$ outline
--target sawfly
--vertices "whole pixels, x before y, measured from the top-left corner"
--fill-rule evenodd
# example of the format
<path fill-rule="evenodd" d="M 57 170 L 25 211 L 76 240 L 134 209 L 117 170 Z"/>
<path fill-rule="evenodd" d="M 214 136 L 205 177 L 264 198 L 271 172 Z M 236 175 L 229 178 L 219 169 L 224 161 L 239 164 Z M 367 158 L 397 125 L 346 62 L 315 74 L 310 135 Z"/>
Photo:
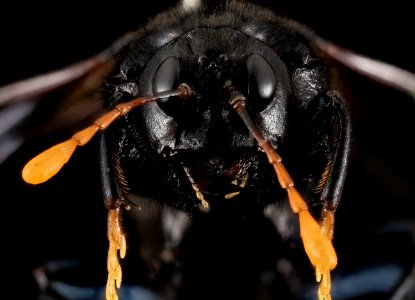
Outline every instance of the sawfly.
<path fill-rule="evenodd" d="M 3 218 L 5 259 L 10 261 L 9 287 L 25 285 L 39 299 L 333 299 L 405 299 L 414 295 L 413 215 L 408 208 L 414 199 L 412 146 L 401 138 L 404 132 L 408 140 L 413 136 L 414 122 L 415 75 L 404 69 L 341 47 L 305 25 L 271 9 L 271 4 L 232 0 L 178 3 L 115 40 L 111 46 L 77 62 L 55 70 L 46 70 L 40 75 L 7 84 L 0 88 L 0 176 L 4 185 L 0 194 L 3 208 L 17 216 Z M 365 124 L 380 131 L 368 134 L 370 141 L 381 142 L 376 150 L 385 156 L 401 155 L 408 158 L 393 170 L 376 156 L 363 135 Z M 30 234 L 19 234 L 19 225 L 29 228 Z M 22 271 L 21 279 L 14 279 L 12 269 Z M 381 113 L 375 115 L 369 106 L 374 105 Z M 380 186 L 372 183 L 373 177 L 381 182 Z"/>

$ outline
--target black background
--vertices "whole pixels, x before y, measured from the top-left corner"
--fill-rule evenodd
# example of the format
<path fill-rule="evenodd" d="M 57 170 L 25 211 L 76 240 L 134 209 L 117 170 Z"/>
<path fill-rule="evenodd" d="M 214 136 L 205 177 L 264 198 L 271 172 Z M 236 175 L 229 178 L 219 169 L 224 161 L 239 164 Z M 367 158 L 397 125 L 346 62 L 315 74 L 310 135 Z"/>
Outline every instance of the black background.
<path fill-rule="evenodd" d="M 414 102 L 408 97 L 346 71 L 347 79 L 351 87 L 350 102 L 353 116 L 354 134 L 352 161 L 343 199 L 338 210 L 335 243 L 339 253 L 339 268 L 346 269 L 375 260 L 400 260 L 408 255 L 405 250 L 406 242 L 391 240 L 377 245 L 378 241 L 374 235 L 375 229 L 389 221 L 415 219 L 414 203 L 415 199 L 414 150 L 413 142 L 415 126 Z M 31 269 L 51 258 L 79 258 L 95 255 L 105 268 L 106 239 L 105 225 L 106 213 L 100 198 L 99 176 L 95 161 L 89 157 L 98 157 L 90 148 L 81 149 L 64 173 L 57 175 L 56 180 L 39 187 L 31 188 L 23 185 L 20 179 L 19 171 L 26 161 L 35 154 L 28 150 L 22 150 L 15 155 L 0 169 L 1 189 L 0 196 L 2 241 L 0 245 L 5 254 L 0 257 L 7 267 L 3 272 L 8 278 L 3 289 L 14 294 L 16 299 L 31 299 L 35 286 L 31 276 Z M 176 2 L 144 1 L 129 2 L 118 1 L 93 7 L 71 1 L 48 4 L 32 3 L 28 4 L 16 3 L 3 10 L 0 20 L 0 81 L 1 85 L 61 67 L 91 56 L 111 44 L 113 40 L 127 31 L 135 29 L 150 16 Z M 305 4 L 297 1 L 256 1 L 271 7 L 276 11 L 307 24 L 323 37 L 340 45 L 415 72 L 413 36 L 413 19 L 408 4 L 396 2 L 362 7 L 362 1 L 334 2 L 330 5 L 309 1 Z"/>
<path fill-rule="evenodd" d="M 3 9 L 0 24 L 1 42 L 1 83 L 9 82 L 63 66 L 89 56 L 110 45 L 113 40 L 129 30 L 134 30 L 150 16 L 173 5 L 177 1 L 142 1 L 138 3 L 127 1 L 108 2 L 99 6 L 88 6 L 74 2 L 24 4 L 12 2 L 7 9 Z M 322 2 L 311 1 L 304 3 L 297 1 L 283 1 L 259 0 L 254 2 L 266 5 L 279 13 L 300 21 L 308 25 L 323 37 L 341 45 L 411 70 L 415 69 L 415 64 L 412 59 L 414 47 L 412 42 L 411 27 L 412 11 L 405 2 L 398 2 L 364 6 L 358 1 L 338 2 L 328 5 Z"/>

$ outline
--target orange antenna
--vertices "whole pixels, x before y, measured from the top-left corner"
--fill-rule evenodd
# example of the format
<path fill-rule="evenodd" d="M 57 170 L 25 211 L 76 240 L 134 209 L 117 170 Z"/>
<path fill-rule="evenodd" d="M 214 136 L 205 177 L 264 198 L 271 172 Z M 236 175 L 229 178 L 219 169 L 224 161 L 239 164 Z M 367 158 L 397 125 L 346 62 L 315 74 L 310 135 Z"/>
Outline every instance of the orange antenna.
<path fill-rule="evenodd" d="M 41 153 L 29 161 L 22 170 L 22 177 L 27 183 L 34 184 L 39 184 L 45 182 L 58 173 L 65 163 L 67 163 L 75 150 L 77 146 L 82 146 L 89 142 L 98 130 L 104 130 L 117 119 L 121 116 L 125 115 L 131 110 L 143 104 L 151 102 L 163 98 L 175 96 L 182 98 L 187 98 L 191 93 L 191 89 L 187 84 L 182 84 L 175 90 L 170 90 L 162 92 L 149 96 L 139 97 L 125 103 L 121 103 L 115 106 L 115 108 L 108 112 L 98 119 L 90 126 L 74 134 L 71 138 L 64 142 L 58 144 Z"/>
<path fill-rule="evenodd" d="M 316 281 L 320 283 L 318 294 L 318 300 L 331 300 L 330 291 L 331 287 L 330 272 L 337 266 L 337 256 L 332 244 L 332 235 L 334 224 L 334 211 L 324 210 L 323 220 L 325 220 L 321 226 L 313 217 L 308 210 L 308 206 L 294 187 L 293 181 L 282 163 L 282 158 L 272 147 L 255 125 L 245 109 L 245 97 L 230 84 L 232 83 L 228 83 L 224 86 L 230 93 L 230 103 L 235 111 L 236 111 L 267 156 L 269 161 L 273 166 L 277 176 L 280 186 L 287 191 L 290 204 L 293 212 L 299 214 L 300 234 L 304 245 L 305 251 L 316 271 Z"/>

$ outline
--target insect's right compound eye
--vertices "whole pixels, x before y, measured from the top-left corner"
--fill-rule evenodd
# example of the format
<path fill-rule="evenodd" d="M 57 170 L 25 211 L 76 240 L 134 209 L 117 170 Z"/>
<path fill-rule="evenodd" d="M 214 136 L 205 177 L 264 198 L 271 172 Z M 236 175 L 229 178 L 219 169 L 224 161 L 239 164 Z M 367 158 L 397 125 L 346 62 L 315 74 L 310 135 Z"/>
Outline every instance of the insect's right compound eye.
<path fill-rule="evenodd" d="M 248 88 L 248 95 L 250 99 L 255 102 L 248 103 L 253 107 L 255 107 L 257 111 L 261 111 L 265 109 L 267 105 L 271 103 L 275 93 L 277 82 L 275 74 L 272 68 L 267 60 L 262 56 L 258 54 L 251 54 L 247 61 L 247 67 L 249 79 Z"/>
<path fill-rule="evenodd" d="M 169 90 L 173 89 L 177 87 L 179 83 L 178 76 L 179 78 L 179 60 L 175 57 L 169 57 L 161 63 L 154 76 L 153 83 L 153 90 L 155 93 Z M 179 112 L 181 104 L 180 101 L 173 101 L 176 99 L 164 98 L 158 101 L 159 106 L 167 115 L 172 116 Z"/>

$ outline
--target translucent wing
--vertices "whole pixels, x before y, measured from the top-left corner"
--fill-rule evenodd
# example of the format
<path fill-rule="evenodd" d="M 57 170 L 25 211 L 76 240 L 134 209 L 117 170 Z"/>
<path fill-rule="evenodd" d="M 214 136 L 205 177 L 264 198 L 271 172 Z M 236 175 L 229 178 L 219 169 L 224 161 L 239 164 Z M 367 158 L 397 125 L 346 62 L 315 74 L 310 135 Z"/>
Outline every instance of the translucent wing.
<path fill-rule="evenodd" d="M 0 164 L 25 141 L 39 135 L 75 127 L 79 123 L 88 119 L 103 109 L 103 105 L 100 93 L 104 79 L 111 71 L 114 65 L 113 53 L 119 46 L 122 39 L 109 48 L 89 58 L 57 70 L 9 84 L 0 88 Z"/>

